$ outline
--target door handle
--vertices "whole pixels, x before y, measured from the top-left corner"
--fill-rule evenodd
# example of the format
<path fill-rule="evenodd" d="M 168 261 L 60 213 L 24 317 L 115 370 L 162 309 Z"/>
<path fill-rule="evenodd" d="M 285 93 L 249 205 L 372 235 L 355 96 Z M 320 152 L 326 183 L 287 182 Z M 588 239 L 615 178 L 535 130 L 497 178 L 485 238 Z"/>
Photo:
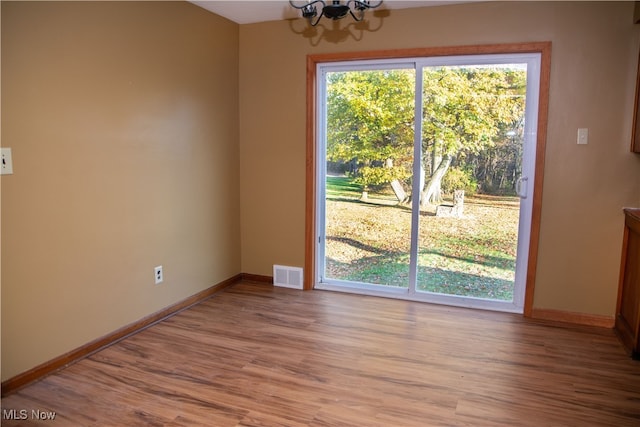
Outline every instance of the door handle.
<path fill-rule="evenodd" d="M 521 198 L 523 199 L 527 197 L 527 189 L 528 177 L 522 177 L 522 176 L 516 181 L 515 188 L 516 194 Z"/>

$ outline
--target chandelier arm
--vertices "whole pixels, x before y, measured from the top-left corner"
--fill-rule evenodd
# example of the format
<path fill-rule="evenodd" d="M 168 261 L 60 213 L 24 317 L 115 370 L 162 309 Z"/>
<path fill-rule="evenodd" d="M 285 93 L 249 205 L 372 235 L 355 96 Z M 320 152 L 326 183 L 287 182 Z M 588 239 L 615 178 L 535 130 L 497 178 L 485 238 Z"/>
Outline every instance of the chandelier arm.
<path fill-rule="evenodd" d="M 363 10 L 359 10 L 358 12 L 359 16 L 356 16 L 350 7 L 349 11 L 352 17 L 355 21 L 360 22 L 364 19 L 364 12 Z"/>
<path fill-rule="evenodd" d="M 319 22 L 324 15 L 324 8 L 319 15 L 318 14 L 314 23 L 313 21 L 313 17 L 309 17 L 308 19 L 311 26 L 315 27 Z"/>

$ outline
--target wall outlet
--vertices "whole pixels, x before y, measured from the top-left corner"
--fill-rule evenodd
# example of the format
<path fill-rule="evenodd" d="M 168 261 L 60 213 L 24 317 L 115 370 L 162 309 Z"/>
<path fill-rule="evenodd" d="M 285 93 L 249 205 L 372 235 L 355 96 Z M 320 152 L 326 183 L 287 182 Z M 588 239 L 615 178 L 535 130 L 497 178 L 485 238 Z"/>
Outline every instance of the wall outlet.
<path fill-rule="evenodd" d="M 154 270 L 155 284 L 159 284 L 163 282 L 163 268 L 162 266 L 158 266 L 154 268 Z"/>
<path fill-rule="evenodd" d="M 589 135 L 588 128 L 578 128 L 577 137 L 577 144 L 581 145 L 585 145 L 588 144 Z"/>
<path fill-rule="evenodd" d="M 13 174 L 11 148 L 0 148 L 0 174 L 3 175 Z"/>

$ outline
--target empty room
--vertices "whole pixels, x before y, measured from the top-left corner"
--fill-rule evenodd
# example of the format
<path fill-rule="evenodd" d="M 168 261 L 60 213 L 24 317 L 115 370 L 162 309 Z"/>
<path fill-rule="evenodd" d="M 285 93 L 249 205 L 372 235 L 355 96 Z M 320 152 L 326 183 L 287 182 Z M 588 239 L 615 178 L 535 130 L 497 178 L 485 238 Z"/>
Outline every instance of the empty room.
<path fill-rule="evenodd" d="M 504 2 L 490 1 L 2 1 L 0 5 L 1 129 L 1 337 L 2 425 L 119 426 L 637 426 L 640 418 L 640 3 L 631 1 Z"/>

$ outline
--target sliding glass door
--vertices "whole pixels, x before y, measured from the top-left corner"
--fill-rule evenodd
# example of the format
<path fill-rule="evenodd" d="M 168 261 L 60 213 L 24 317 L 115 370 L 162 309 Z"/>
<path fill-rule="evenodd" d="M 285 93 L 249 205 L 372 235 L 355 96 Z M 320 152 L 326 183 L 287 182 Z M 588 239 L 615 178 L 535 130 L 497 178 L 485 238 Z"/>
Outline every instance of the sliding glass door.
<path fill-rule="evenodd" d="M 509 311 L 522 311 L 531 215 L 531 200 L 535 154 L 540 55 L 536 54 L 517 54 L 405 59 L 401 61 L 363 61 L 318 65 L 318 96 L 317 208 L 317 274 L 315 287 Z"/>

